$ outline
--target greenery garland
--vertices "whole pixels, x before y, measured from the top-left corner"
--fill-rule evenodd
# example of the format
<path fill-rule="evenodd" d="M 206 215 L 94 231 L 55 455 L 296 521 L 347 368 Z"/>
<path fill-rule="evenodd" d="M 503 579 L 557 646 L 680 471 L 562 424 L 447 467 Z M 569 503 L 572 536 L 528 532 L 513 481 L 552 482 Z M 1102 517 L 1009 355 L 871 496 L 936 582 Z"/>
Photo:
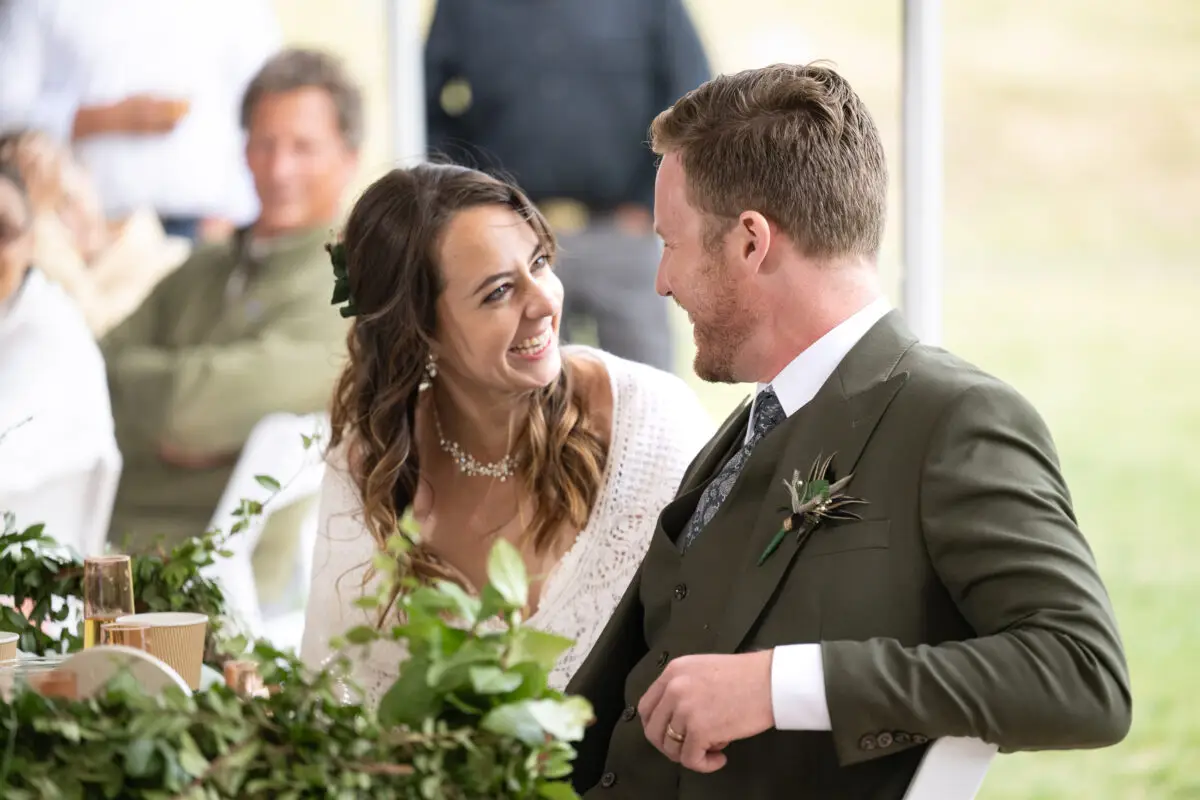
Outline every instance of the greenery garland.
<path fill-rule="evenodd" d="M 529 598 L 523 559 L 511 545 L 501 540 L 489 556 L 488 584 L 478 598 L 447 581 L 424 586 L 406 577 L 408 554 L 420 534 L 403 526 L 374 564 L 380 576 L 378 592 L 357 601 L 362 608 L 379 608 L 399 582 L 398 624 L 382 630 L 361 626 L 348 631 L 342 646 L 348 649 L 384 640 L 402 642 L 410 655 L 377 710 L 346 699 L 361 692 L 344 678 L 351 657 L 345 654 L 323 670 L 309 670 L 294 657 L 260 643 L 246 655 L 238 638 L 222 640 L 222 652 L 258 660 L 264 681 L 274 689 L 266 698 L 242 699 L 223 686 L 187 695 L 173 688 L 156 697 L 144 696 L 128 676 L 118 676 L 103 694 L 80 702 L 47 698 L 18 686 L 10 702 L 0 701 L 0 795 L 9 800 L 88 800 L 101 797 L 134 800 L 198 800 L 202 798 L 316 798 L 394 799 L 539 798 L 558 800 L 577 797 L 565 777 L 592 710 L 585 699 L 565 696 L 547 686 L 548 675 L 570 640 L 522 626 L 521 613 Z M 35 604 L 31 621 L 6 610 L 1 627 L 20 630 L 22 649 L 44 652 L 78 647 L 78 634 L 66 631 L 56 640 L 38 629 L 41 620 L 65 621 L 67 612 L 54 609 L 52 599 L 79 596 L 79 559 L 56 553 L 56 545 L 37 525 L 18 533 L 8 516 L 0 545 L 0 593 Z M 162 554 L 134 559 L 138 602 L 153 610 L 198 610 L 219 621 L 225 604 L 219 588 L 197 572 L 222 554 L 224 537 L 209 533 Z M 261 504 L 243 504 L 246 515 L 261 513 Z"/>

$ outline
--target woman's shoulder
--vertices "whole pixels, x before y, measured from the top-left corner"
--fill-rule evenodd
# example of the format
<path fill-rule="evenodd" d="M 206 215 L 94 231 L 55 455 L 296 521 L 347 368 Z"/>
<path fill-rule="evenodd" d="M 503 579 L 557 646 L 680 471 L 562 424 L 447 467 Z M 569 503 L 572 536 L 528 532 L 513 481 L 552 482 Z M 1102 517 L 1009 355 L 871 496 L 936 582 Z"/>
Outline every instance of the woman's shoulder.
<path fill-rule="evenodd" d="M 586 359 L 603 367 L 609 378 L 615 393 L 620 394 L 630 393 L 642 397 L 661 399 L 665 402 L 685 401 L 695 403 L 699 402 L 693 389 L 677 375 L 643 363 L 632 361 L 596 348 L 580 345 L 572 345 L 564 348 L 564 355 L 577 362 L 581 359 Z"/>
<path fill-rule="evenodd" d="M 675 457 L 685 454 L 690 458 L 713 433 L 715 426 L 711 416 L 706 410 L 693 389 L 680 377 L 648 365 L 631 361 L 597 349 L 575 347 L 572 351 L 601 362 L 610 378 L 613 398 L 613 447 L 618 457 L 631 455 L 633 451 Z"/>

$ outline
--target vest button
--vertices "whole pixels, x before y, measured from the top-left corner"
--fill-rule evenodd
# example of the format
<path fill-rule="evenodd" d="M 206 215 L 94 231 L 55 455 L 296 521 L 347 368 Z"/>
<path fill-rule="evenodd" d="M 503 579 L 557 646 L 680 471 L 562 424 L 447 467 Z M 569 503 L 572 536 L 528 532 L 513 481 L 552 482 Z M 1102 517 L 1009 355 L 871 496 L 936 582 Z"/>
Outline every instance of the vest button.
<path fill-rule="evenodd" d="M 674 599 L 677 601 L 681 601 L 686 598 L 688 591 L 686 584 L 680 583 L 674 587 Z"/>
<path fill-rule="evenodd" d="M 631 705 L 625 707 L 620 718 L 626 722 L 633 720 L 637 713 L 636 709 Z"/>
<path fill-rule="evenodd" d="M 664 650 L 659 655 L 657 661 L 657 667 L 660 669 L 664 668 L 669 660 L 669 653 Z"/>
<path fill-rule="evenodd" d="M 610 771 L 611 772 L 605 772 L 601 778 L 600 785 L 603 788 L 611 788 L 616 782 L 616 774 Z"/>

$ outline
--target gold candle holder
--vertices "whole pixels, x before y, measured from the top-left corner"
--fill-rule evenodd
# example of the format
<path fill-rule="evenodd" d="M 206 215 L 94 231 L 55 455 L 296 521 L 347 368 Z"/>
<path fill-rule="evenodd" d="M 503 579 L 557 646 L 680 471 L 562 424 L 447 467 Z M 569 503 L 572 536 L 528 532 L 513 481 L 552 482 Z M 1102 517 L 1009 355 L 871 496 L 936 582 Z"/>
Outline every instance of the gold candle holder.
<path fill-rule="evenodd" d="M 25 677 L 25 681 L 31 689 L 40 695 L 47 698 L 60 698 L 72 700 L 78 699 L 78 690 L 77 675 L 71 670 L 59 668 L 46 668 L 48 669 L 31 671 Z"/>
<path fill-rule="evenodd" d="M 226 685 L 242 698 L 259 697 L 266 695 L 266 690 L 263 680 L 258 672 L 258 666 L 256 662 L 247 660 L 228 661 L 224 666 L 224 676 Z"/>

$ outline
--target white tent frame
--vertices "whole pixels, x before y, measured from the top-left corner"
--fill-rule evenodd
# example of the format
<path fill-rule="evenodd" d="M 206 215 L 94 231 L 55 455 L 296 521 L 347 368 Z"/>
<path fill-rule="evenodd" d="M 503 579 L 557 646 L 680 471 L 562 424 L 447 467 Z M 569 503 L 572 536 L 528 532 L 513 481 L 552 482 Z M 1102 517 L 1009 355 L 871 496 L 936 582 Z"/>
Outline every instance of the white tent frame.
<path fill-rule="evenodd" d="M 926 344 L 942 344 L 943 303 L 943 207 L 942 0 L 903 0 L 902 179 L 902 273 L 901 306 L 912 329 Z M 419 0 L 385 0 L 387 15 L 393 158 L 404 165 L 419 162 L 425 152 L 422 6 Z"/>

